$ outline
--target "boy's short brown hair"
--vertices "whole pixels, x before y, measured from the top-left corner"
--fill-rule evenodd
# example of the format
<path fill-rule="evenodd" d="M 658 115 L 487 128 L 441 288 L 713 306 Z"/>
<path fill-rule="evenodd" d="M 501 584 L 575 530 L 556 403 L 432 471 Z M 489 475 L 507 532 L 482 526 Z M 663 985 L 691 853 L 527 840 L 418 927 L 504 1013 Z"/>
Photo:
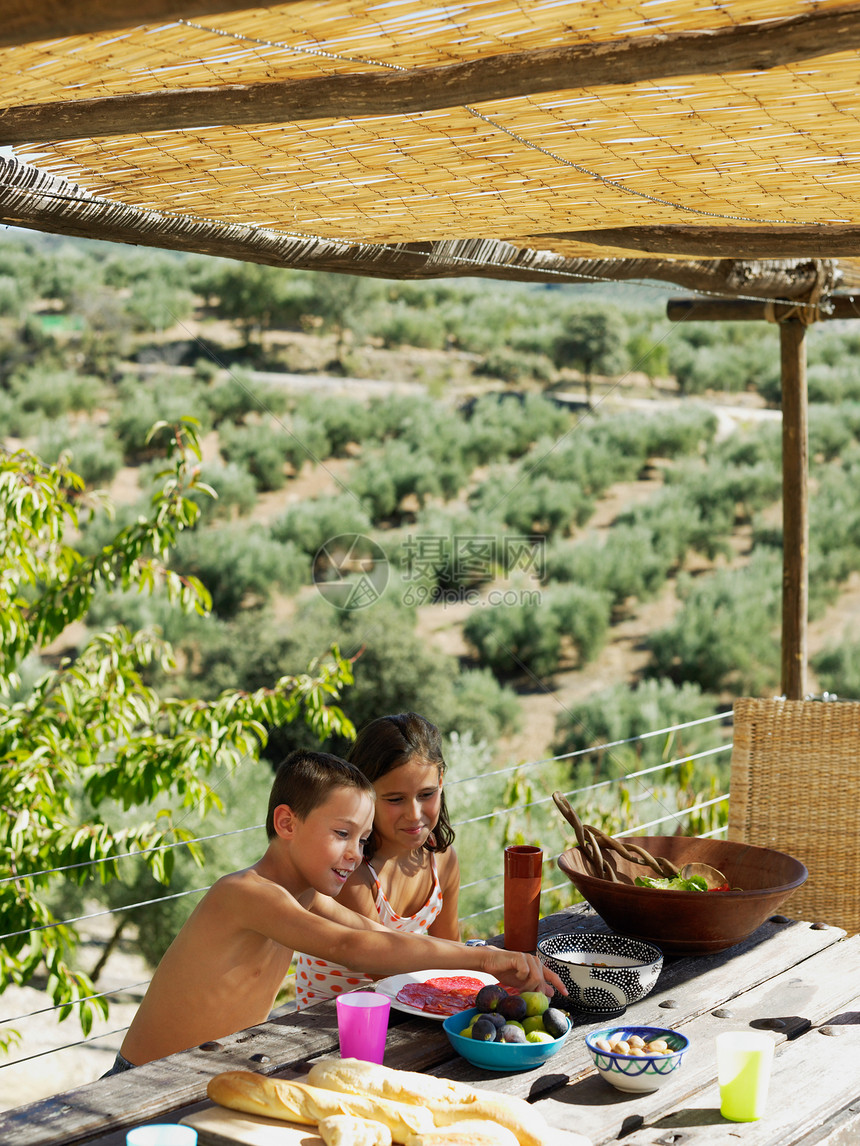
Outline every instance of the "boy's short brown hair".
<path fill-rule="evenodd" d="M 274 810 L 281 805 L 288 805 L 299 818 L 303 819 L 326 800 L 334 789 L 341 787 L 353 788 L 366 793 L 375 800 L 375 790 L 370 780 L 354 765 L 332 754 L 296 748 L 278 766 L 270 794 L 266 823 L 267 836 L 271 841 L 276 835 L 274 824 Z"/>

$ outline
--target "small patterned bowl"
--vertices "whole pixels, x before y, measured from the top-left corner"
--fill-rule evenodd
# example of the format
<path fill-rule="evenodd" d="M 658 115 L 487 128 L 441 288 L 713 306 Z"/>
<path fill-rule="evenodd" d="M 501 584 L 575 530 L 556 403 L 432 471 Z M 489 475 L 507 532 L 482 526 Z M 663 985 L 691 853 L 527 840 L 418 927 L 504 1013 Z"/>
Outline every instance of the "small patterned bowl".
<path fill-rule="evenodd" d="M 655 1027 L 622 1027 L 614 1026 L 594 1031 L 586 1035 L 585 1042 L 599 1073 L 619 1091 L 644 1093 L 657 1090 L 670 1078 L 674 1077 L 681 1065 L 689 1046 L 689 1039 L 678 1031 Z M 608 1042 L 615 1038 L 628 1039 L 637 1035 L 646 1043 L 662 1038 L 668 1045 L 671 1054 L 633 1056 L 600 1049 L 596 1046 L 598 1040 Z"/>
<path fill-rule="evenodd" d="M 563 933 L 543 938 L 538 942 L 537 949 L 539 959 L 562 979 L 570 994 L 561 1004 L 576 1011 L 608 1016 L 622 1014 L 626 1006 L 642 999 L 653 989 L 662 968 L 663 956 L 661 949 L 648 943 L 613 934 L 589 933 Z"/>

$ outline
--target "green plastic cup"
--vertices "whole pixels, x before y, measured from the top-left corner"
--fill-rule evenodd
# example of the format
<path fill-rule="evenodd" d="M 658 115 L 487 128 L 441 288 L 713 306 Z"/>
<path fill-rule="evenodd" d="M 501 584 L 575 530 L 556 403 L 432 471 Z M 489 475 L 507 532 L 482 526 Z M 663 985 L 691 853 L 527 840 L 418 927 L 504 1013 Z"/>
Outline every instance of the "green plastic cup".
<path fill-rule="evenodd" d="M 717 1064 L 721 1100 L 720 1113 L 726 1119 L 737 1122 L 755 1121 L 764 1116 L 772 1063 L 774 1043 L 769 1035 L 757 1032 L 727 1032 L 717 1036 Z"/>

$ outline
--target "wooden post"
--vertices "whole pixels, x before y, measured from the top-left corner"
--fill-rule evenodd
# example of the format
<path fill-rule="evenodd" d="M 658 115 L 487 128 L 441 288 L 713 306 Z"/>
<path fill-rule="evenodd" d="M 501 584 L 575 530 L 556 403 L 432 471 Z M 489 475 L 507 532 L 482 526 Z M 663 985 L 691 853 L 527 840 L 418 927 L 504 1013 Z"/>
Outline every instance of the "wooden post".
<path fill-rule="evenodd" d="M 808 500 L 808 416 L 805 325 L 797 319 L 780 322 L 783 429 L 782 434 L 783 495 L 783 569 L 781 671 L 782 693 L 787 699 L 800 700 L 806 695 L 808 615 L 809 535 Z"/>
<path fill-rule="evenodd" d="M 681 299 L 668 302 L 667 315 L 671 321 L 751 321 L 767 319 L 779 323 L 780 333 L 783 428 L 782 447 L 783 487 L 783 566 L 781 664 L 781 690 L 786 699 L 802 699 L 806 696 L 808 655 L 809 539 L 808 488 L 808 396 L 806 363 L 805 324 L 793 316 L 794 304 L 788 300 L 775 304 L 757 300 L 723 299 L 713 300 Z M 857 302 L 852 295 L 830 295 L 826 309 L 815 313 L 815 321 L 860 316 Z"/>

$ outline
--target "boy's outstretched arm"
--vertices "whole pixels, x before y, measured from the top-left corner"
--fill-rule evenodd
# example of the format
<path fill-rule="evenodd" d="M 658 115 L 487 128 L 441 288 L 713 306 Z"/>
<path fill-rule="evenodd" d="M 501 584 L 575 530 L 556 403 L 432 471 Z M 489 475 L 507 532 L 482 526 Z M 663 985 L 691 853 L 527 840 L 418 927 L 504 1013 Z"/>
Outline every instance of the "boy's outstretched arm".
<path fill-rule="evenodd" d="M 496 977 L 501 983 L 522 991 L 541 991 L 550 997 L 555 993 L 567 996 L 568 990 L 559 977 L 552 971 L 543 965 L 536 956 L 530 954 L 506 950 L 490 946 L 484 947 L 464 947 L 465 951 L 481 953 L 486 957 L 477 968 L 472 963 L 464 964 L 464 969 L 475 969 L 483 971 Z"/>
<path fill-rule="evenodd" d="M 309 910 L 323 919 L 349 927 L 347 937 L 350 949 L 346 958 L 337 957 L 337 962 L 375 977 L 428 969 L 469 970 L 482 971 L 521 991 L 538 990 L 551 997 L 555 992 L 567 995 L 567 989 L 559 978 L 533 955 L 501 949 L 492 946 L 472 947 L 452 940 L 392 931 L 381 924 L 353 912 L 330 897 L 316 894 Z M 383 968 L 379 962 L 380 957 L 388 964 L 391 957 L 382 947 L 391 949 L 397 965 Z M 369 942 L 357 932 L 371 933 L 382 939 L 382 943 Z M 332 954 L 322 951 L 318 957 L 333 959 Z M 305 947 L 305 952 L 312 955 L 318 953 Z"/>

